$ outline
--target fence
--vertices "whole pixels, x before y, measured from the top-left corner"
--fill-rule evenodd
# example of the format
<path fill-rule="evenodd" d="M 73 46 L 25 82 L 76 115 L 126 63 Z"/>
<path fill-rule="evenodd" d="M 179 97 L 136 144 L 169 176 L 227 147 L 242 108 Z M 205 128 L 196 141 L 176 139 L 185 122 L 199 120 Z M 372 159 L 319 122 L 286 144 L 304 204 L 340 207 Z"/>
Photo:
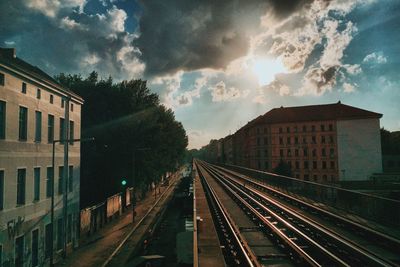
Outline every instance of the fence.
<path fill-rule="evenodd" d="M 302 200 L 319 202 L 335 208 L 340 209 L 367 219 L 391 226 L 400 226 L 400 201 L 389 199 L 351 190 L 343 189 L 338 187 L 321 184 L 278 175 L 256 170 L 234 165 L 224 165 L 222 166 L 255 179 L 287 194 L 302 198 Z"/>
<path fill-rule="evenodd" d="M 122 201 L 123 193 L 119 193 L 110 197 L 105 201 L 96 205 L 81 210 L 80 215 L 80 235 L 91 235 L 99 229 L 103 227 L 107 222 L 112 220 L 115 217 L 121 215 L 123 207 Z M 131 204 L 131 196 L 132 188 L 127 188 L 125 193 L 126 207 Z"/>

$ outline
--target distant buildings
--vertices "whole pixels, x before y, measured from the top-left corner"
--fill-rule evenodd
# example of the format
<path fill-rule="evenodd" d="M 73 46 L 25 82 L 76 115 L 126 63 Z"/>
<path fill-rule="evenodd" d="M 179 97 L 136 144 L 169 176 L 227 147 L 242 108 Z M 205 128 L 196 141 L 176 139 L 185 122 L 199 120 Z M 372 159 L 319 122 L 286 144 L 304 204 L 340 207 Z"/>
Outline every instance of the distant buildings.
<path fill-rule="evenodd" d="M 364 180 L 368 179 L 372 174 L 382 172 L 382 159 L 379 120 L 383 115 L 343 104 L 339 102 L 334 104 L 275 108 L 251 121 L 233 134 L 217 141 L 222 144 L 224 153 L 215 157 L 216 161 L 248 167 L 271 172 L 281 163 L 291 168 L 292 176 L 302 180 L 321 182 L 330 182 Z M 211 143 L 205 148 L 211 152 L 218 149 L 218 143 L 214 149 L 215 144 Z"/>
<path fill-rule="evenodd" d="M 63 245 L 64 237 L 64 220 L 67 220 L 66 235 L 68 246 L 72 246 L 77 239 L 79 220 L 80 149 L 80 143 L 76 142 L 69 145 L 69 166 L 64 166 L 64 144 L 57 143 L 55 147 L 55 169 L 52 168 L 52 140 L 61 139 L 67 122 L 69 126 L 69 135 L 71 139 L 80 138 L 82 98 L 59 85 L 55 80 L 39 69 L 16 57 L 14 49 L 6 49 L 0 48 L 0 55 L 0 266 L 43 266 L 47 264 L 50 253 L 50 245 L 53 241 L 55 251 L 60 251 Z M 51 182 L 54 178 L 55 207 L 54 232 L 53 240 L 50 232 Z M 68 168 L 70 174 L 67 178 L 68 207 L 66 218 L 62 214 L 63 204 L 64 181 L 63 172 L 64 168 Z M 69 121 L 65 122 L 66 109 L 69 109 Z"/>

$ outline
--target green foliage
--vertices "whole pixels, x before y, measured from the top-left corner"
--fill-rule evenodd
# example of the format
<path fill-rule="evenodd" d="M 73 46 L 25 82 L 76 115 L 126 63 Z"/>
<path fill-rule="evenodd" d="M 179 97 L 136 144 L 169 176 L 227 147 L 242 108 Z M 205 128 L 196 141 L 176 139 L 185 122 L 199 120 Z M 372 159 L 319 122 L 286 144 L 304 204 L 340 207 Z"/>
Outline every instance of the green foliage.
<path fill-rule="evenodd" d="M 174 171 L 184 159 L 185 151 L 188 141 L 185 131 L 181 123 L 176 121 L 173 112 L 161 105 L 157 94 L 151 93 L 145 81 L 139 79 L 114 83 L 110 76 L 107 80 L 99 79 L 96 72 L 92 72 L 86 79 L 79 75 L 69 75 L 61 74 L 55 77 L 59 82 L 81 96 L 85 102 L 82 108 L 82 137 L 95 137 L 95 144 L 83 143 L 81 157 L 81 203 L 85 205 L 99 201 L 119 190 L 120 182 L 120 177 L 127 177 L 128 186 L 132 185 L 132 177 L 134 177 L 134 186 L 146 189 L 153 182 L 158 182 L 161 176 L 167 172 Z"/>
<path fill-rule="evenodd" d="M 400 133 L 399 131 L 395 132 L 391 132 L 383 128 L 381 128 L 381 138 L 382 154 L 387 155 L 400 155 Z"/>
<path fill-rule="evenodd" d="M 287 163 L 282 160 L 281 160 L 277 166 L 273 169 L 273 173 L 280 175 L 291 177 L 292 177 L 292 172 L 291 167 Z"/>

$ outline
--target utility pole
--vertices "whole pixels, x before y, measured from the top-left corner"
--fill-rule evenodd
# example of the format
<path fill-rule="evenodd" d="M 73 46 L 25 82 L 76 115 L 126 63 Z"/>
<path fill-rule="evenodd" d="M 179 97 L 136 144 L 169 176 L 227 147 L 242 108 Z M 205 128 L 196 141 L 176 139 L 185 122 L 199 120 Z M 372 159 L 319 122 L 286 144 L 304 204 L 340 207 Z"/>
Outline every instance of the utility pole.
<path fill-rule="evenodd" d="M 69 133 L 69 119 L 70 101 L 70 97 L 68 96 L 65 101 L 65 105 L 64 134 L 63 133 L 64 141 L 64 166 L 63 171 L 64 169 L 63 176 L 63 194 L 63 231 L 63 251 L 62 255 L 65 260 L 67 252 L 67 228 L 68 206 L 68 189 L 69 167 L 69 142 L 70 138 Z"/>

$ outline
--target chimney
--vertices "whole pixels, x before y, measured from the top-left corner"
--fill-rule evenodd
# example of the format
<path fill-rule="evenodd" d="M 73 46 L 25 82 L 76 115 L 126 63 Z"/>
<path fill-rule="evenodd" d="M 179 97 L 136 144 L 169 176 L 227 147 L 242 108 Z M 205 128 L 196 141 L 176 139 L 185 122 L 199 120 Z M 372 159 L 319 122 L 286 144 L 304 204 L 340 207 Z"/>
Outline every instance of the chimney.
<path fill-rule="evenodd" d="M 4 57 L 5 58 L 12 59 L 16 58 L 16 49 L 14 48 L 0 48 L 0 56 Z"/>

